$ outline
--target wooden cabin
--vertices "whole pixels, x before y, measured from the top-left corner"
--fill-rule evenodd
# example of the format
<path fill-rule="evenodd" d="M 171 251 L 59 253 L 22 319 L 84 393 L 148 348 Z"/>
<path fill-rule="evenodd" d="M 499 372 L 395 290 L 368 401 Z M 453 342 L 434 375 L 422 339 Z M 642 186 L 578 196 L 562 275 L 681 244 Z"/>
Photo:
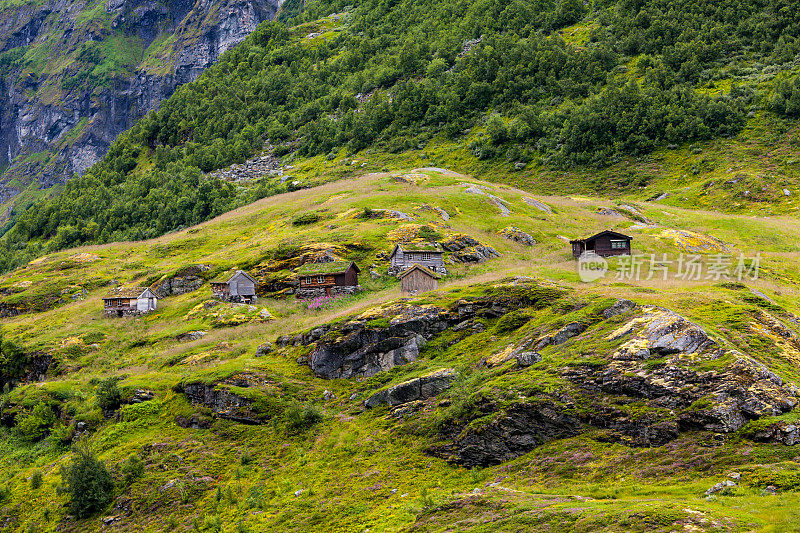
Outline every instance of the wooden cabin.
<path fill-rule="evenodd" d="M 106 317 L 118 317 L 139 315 L 149 313 L 157 308 L 157 296 L 150 288 L 144 287 L 135 287 L 131 288 L 116 288 L 111 291 L 103 298 L 104 306 L 104 312 Z"/>
<path fill-rule="evenodd" d="M 610 230 L 606 230 L 584 239 L 571 240 L 572 250 L 573 256 L 577 259 L 585 252 L 593 252 L 600 256 L 605 257 L 631 254 L 631 243 L 632 237 L 616 232 Z"/>
<path fill-rule="evenodd" d="M 437 289 L 438 287 L 438 281 L 442 276 L 424 266 L 418 264 L 414 264 L 409 268 L 400 273 L 399 277 L 401 281 L 401 292 L 405 294 L 417 294 Z"/>
<path fill-rule="evenodd" d="M 443 251 L 432 244 L 423 243 L 419 244 L 396 244 L 390 255 L 390 264 L 389 274 L 396 275 L 408 269 L 417 264 L 441 275 L 446 275 L 447 271 L 444 265 Z"/>
<path fill-rule="evenodd" d="M 358 278 L 361 269 L 352 261 L 330 261 L 321 263 L 309 263 L 300 267 L 297 271 L 299 286 L 296 293 L 298 298 L 307 299 L 325 295 L 330 296 L 339 296 L 345 294 L 351 294 L 360 290 Z"/>
<path fill-rule="evenodd" d="M 228 272 L 211 281 L 211 286 L 214 297 L 228 302 L 254 304 L 257 300 L 256 291 L 257 281 L 245 271 L 241 270 L 237 270 L 234 272 Z"/>

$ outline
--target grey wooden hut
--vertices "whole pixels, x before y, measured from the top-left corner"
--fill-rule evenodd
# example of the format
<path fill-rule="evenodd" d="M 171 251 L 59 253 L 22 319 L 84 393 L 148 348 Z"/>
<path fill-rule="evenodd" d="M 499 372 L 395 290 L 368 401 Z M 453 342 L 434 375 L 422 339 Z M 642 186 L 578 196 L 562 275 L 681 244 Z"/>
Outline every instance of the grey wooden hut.
<path fill-rule="evenodd" d="M 389 271 L 390 275 L 396 275 L 410 268 L 415 264 L 428 268 L 428 269 L 441 275 L 446 275 L 447 271 L 444 265 L 443 251 L 432 244 L 424 243 L 419 243 L 409 244 L 396 244 L 390 254 L 390 261 L 391 265 Z"/>
<path fill-rule="evenodd" d="M 214 296 L 224 301 L 239 303 L 246 303 L 250 304 L 255 303 L 257 299 L 256 292 L 257 281 L 245 271 L 241 270 L 237 270 L 234 272 L 227 272 L 219 276 L 215 279 L 211 281 L 211 286 Z"/>
<path fill-rule="evenodd" d="M 149 313 L 157 308 L 157 296 L 150 288 L 144 287 L 134 287 L 130 288 L 117 288 L 113 289 L 103 298 L 104 304 L 104 313 L 106 317 L 118 317 L 139 315 Z"/>
<path fill-rule="evenodd" d="M 405 294 L 417 294 L 437 289 L 438 287 L 438 281 L 442 276 L 424 266 L 418 264 L 414 264 L 409 268 L 400 273 L 399 277 L 401 281 L 401 292 Z"/>

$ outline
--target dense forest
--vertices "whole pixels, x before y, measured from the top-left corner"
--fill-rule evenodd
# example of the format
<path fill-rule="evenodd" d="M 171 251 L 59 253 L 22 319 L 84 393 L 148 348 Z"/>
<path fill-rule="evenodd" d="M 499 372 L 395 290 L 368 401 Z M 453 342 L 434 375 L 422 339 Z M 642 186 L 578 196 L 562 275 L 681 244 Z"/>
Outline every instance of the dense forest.
<path fill-rule="evenodd" d="M 485 128 L 486 134 L 469 144 L 477 158 L 500 158 L 511 163 L 537 161 L 548 166 L 607 165 L 628 154 L 643 154 L 658 146 L 734 134 L 743 127 L 748 112 L 756 107 L 791 116 L 800 114 L 800 80 L 790 68 L 800 49 L 800 1 L 686 0 L 597 0 L 587 5 L 580 0 L 492 0 L 439 2 L 435 0 L 365 0 L 355 7 L 323 0 L 284 22 L 267 22 L 196 81 L 181 87 L 168 101 L 119 138 L 105 158 L 82 177 L 68 182 L 61 193 L 17 212 L 0 245 L 0 269 L 13 268 L 47 251 L 80 244 L 146 238 L 205 220 L 250 201 L 279 191 L 279 186 L 268 184 L 243 192 L 203 173 L 245 160 L 271 142 L 279 155 L 295 152 L 304 156 L 376 147 L 395 153 L 424 144 L 437 135 L 457 139 L 473 127 Z M 333 13 L 341 13 L 342 31 L 331 32 L 324 41 L 303 39 L 291 27 Z M 749 80 L 749 73 L 771 64 L 779 74 L 767 89 Z M 697 87 L 728 83 L 729 91 L 701 92 Z M 560 30 L 580 23 L 579 39 Z"/>

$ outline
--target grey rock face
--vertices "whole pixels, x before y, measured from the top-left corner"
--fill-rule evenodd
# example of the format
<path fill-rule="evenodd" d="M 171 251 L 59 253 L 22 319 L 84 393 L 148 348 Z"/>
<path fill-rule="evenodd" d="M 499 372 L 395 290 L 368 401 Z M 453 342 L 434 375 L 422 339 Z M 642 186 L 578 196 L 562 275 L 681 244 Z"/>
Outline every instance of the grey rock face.
<path fill-rule="evenodd" d="M 516 355 L 516 360 L 517 364 L 521 367 L 527 367 L 532 365 L 542 360 L 542 356 L 538 353 L 533 351 L 525 351 Z"/>
<path fill-rule="evenodd" d="M 577 336 L 585 330 L 585 326 L 578 322 L 572 322 L 564 326 L 555 333 L 551 335 L 541 338 L 536 345 L 536 349 L 538 350 L 550 345 L 557 345 L 562 344 L 571 338 Z"/>
<path fill-rule="evenodd" d="M 604 440 L 623 443 L 630 446 L 660 446 L 673 440 L 686 431 L 706 431 L 728 434 L 741 430 L 750 420 L 779 415 L 791 411 L 798 403 L 798 388 L 786 383 L 762 364 L 740 354 L 722 368 L 708 372 L 685 367 L 685 359 L 698 357 L 713 359 L 723 356 L 722 348 L 699 327 L 674 312 L 661 308 L 645 306 L 642 313 L 632 315 L 627 323 L 606 338 L 610 340 L 626 339 L 604 365 L 564 366 L 560 374 L 580 389 L 584 401 L 591 403 L 604 394 L 642 403 L 653 409 L 651 414 L 633 418 L 627 412 L 596 403 L 591 409 L 577 412 L 569 407 L 575 400 L 561 396 L 538 395 L 510 406 L 499 406 L 486 397 L 476 404 L 468 420 L 459 419 L 443 429 L 441 437 L 450 443 L 428 450 L 432 454 L 466 466 L 484 466 L 498 463 L 517 457 L 550 440 L 577 435 L 589 430 L 602 431 Z M 771 442 L 791 445 L 800 442 L 800 426 L 782 421 L 753 429 L 745 436 L 759 442 Z M 644 361 L 652 351 L 664 360 L 660 365 L 646 365 Z M 573 334 L 581 329 L 569 323 L 558 332 Z M 491 420 L 476 427 L 473 422 L 480 419 Z M 545 338 L 553 345 L 555 334 Z"/>
<path fill-rule="evenodd" d="M 200 264 L 186 267 L 181 270 L 174 275 L 160 281 L 156 285 L 154 289 L 158 296 L 163 298 L 168 296 L 184 294 L 198 289 L 203 285 L 204 280 L 201 276 L 202 273 L 207 271 L 211 268 L 207 265 Z"/>
<path fill-rule="evenodd" d="M 621 299 L 615 302 L 612 306 L 607 309 L 603 311 L 603 315 L 606 319 L 622 314 L 626 313 L 632 310 L 636 307 L 636 303 L 629 300 Z"/>
<path fill-rule="evenodd" d="M 443 369 L 424 376 L 400 383 L 378 392 L 367 399 L 364 403 L 365 407 L 372 408 L 382 405 L 394 406 L 418 400 L 424 400 L 436 396 L 451 386 L 452 381 L 458 376 L 454 369 Z"/>
<path fill-rule="evenodd" d="M 0 89 L 5 97 L 0 100 L 0 154 L 10 166 L 0 178 L 0 197 L 4 201 L 19 193 L 19 189 L 6 185 L 16 178 L 26 185 L 34 175 L 45 188 L 64 182 L 76 174 L 81 174 L 104 155 L 116 137 L 171 95 L 179 85 L 194 80 L 223 53 L 240 42 L 255 29 L 261 21 L 273 19 L 283 0 L 190 0 L 143 1 L 111 0 L 104 7 L 114 32 L 139 40 L 145 49 L 163 34 L 175 34 L 174 43 L 156 69 L 150 70 L 146 63 L 133 66 L 131 74 L 116 76 L 109 85 L 62 84 L 70 79 L 52 78 L 63 74 L 30 75 L 22 67 L 9 69 L 0 80 Z M 12 6 L 4 10 L 0 22 L 0 52 L 30 45 L 54 46 L 50 53 L 70 57 L 88 41 L 103 41 L 109 30 L 81 23 L 83 5 L 69 0 L 47 0 L 43 3 Z M 41 86 L 63 87 L 54 102 L 46 101 L 37 96 Z M 47 163 L 18 157 L 51 150 L 55 157 Z M 63 143 L 68 134 L 74 138 Z"/>
<path fill-rule="evenodd" d="M 250 410 L 251 400 L 235 394 L 226 388 L 215 385 L 208 385 L 201 383 L 187 383 L 180 386 L 179 392 L 183 392 L 192 404 L 205 406 L 211 408 L 215 416 L 246 424 L 259 424 L 263 421 Z"/>

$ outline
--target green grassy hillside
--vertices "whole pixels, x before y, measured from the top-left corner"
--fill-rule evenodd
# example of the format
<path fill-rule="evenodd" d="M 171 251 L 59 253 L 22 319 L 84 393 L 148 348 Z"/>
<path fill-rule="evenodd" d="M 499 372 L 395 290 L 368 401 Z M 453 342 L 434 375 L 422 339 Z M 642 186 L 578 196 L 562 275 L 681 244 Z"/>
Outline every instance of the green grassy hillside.
<path fill-rule="evenodd" d="M 316 157 L 320 161 L 420 158 L 424 165 L 443 166 L 551 194 L 587 192 L 608 197 L 661 198 L 673 205 L 711 207 L 733 212 L 792 212 L 797 192 L 795 145 L 800 85 L 795 58 L 798 52 L 796 2 L 666 2 L 659 0 L 640 2 L 517 1 L 444 3 L 427 0 L 408 0 L 391 4 L 371 0 L 352 5 L 326 1 L 308 3 L 302 15 L 285 23 L 265 23 L 196 82 L 183 86 L 157 111 L 150 114 L 119 138 L 103 160 L 57 196 L 19 206 L 6 228 L 0 268 L 14 268 L 41 254 L 76 245 L 148 238 L 197 223 L 275 191 L 267 182 L 260 191 L 241 184 L 236 187 L 202 175 L 266 151 L 288 165 Z"/>
<path fill-rule="evenodd" d="M 800 229 L 795 219 L 687 209 L 668 203 L 616 201 L 585 195 L 545 196 L 440 169 L 406 169 L 400 173 L 378 172 L 266 198 L 197 226 L 151 240 L 82 247 L 47 255 L 0 277 L 0 306 L 6 353 L 0 376 L 18 385 L 0 395 L 0 520 L 8 531 L 484 531 L 509 530 L 618 531 L 791 531 L 797 524 L 798 453 L 782 436 L 796 419 L 798 342 L 797 268 Z M 567 241 L 608 227 L 631 234 L 636 253 L 761 255 L 758 280 L 634 281 L 609 275 L 599 283 L 580 283 Z M 248 269 L 263 285 L 257 306 L 213 305 L 208 282 L 191 292 L 159 299 L 158 311 L 138 318 L 106 319 L 99 298 L 115 284 L 155 286 L 191 271 L 205 281 L 235 266 Z M 402 334 L 407 319 L 428 336 L 415 361 L 373 375 L 341 379 L 318 378 L 307 361 L 322 347 L 338 349 L 352 327 L 369 335 Z M 285 282 L 302 262 L 325 249 L 359 263 L 364 292 L 315 310 L 285 294 Z M 384 275 L 393 241 L 468 242 L 466 249 L 445 253 L 450 274 L 436 291 L 411 298 L 400 296 L 397 279 Z M 88 518 L 76 518 L 63 491 L 64 471 L 83 446 L 108 466 L 114 485 L 112 498 Z M 458 375 L 443 393 L 396 406 L 365 409 L 364 401 L 378 391 L 447 367 Z M 709 339 L 697 351 L 651 349 L 643 360 L 628 356 L 648 343 L 646 332 L 659 323 L 675 338 Z M 536 428 L 551 428 L 507 455 L 496 455 L 490 443 L 510 442 Z M 483 245 L 501 255 L 475 264 L 458 261 Z M 523 365 L 513 355 L 541 342 L 541 361 Z M 529 234 L 536 242 L 530 247 L 503 236 L 509 226 Z M 706 497 L 706 489 L 738 472 L 736 485 Z M 603 313 L 622 298 L 637 306 L 618 315 Z M 551 339 L 574 322 L 582 331 L 560 343 Z M 44 360 L 43 380 L 22 378 Z M 517 420 L 530 420 L 512 432 L 503 424 Z M 549 409 L 567 418 L 553 426 Z"/>

